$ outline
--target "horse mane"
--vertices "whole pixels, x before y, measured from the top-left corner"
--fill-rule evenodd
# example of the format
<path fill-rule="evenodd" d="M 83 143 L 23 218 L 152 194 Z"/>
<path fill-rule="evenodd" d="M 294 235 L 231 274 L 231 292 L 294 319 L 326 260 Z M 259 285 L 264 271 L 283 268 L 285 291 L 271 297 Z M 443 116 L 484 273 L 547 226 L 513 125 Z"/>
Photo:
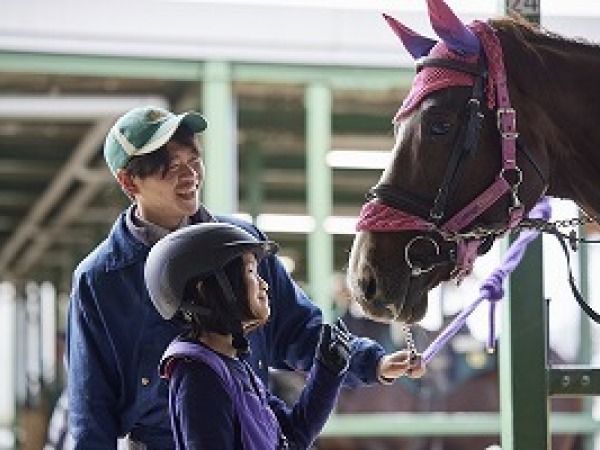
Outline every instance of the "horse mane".
<path fill-rule="evenodd" d="M 494 29 L 502 31 L 520 41 L 523 45 L 532 44 L 542 45 L 549 44 L 556 48 L 563 48 L 568 49 L 575 45 L 580 50 L 586 46 L 595 51 L 600 50 L 600 45 L 591 42 L 585 38 L 577 37 L 566 37 L 546 29 L 525 19 L 521 15 L 511 12 L 507 16 L 494 19 L 490 19 L 489 23 Z"/>
<path fill-rule="evenodd" d="M 584 96 L 589 100 L 589 92 L 583 87 L 596 85 L 595 75 L 600 69 L 600 45 L 588 41 L 582 38 L 568 38 L 531 23 L 518 14 L 512 13 L 507 16 L 490 20 L 489 24 L 495 29 L 503 47 L 505 64 L 514 84 L 511 89 L 526 93 L 529 101 L 535 97 L 544 104 L 544 109 L 565 111 L 564 106 L 558 106 L 554 101 L 557 92 L 562 92 L 569 84 L 569 80 L 578 80 L 575 84 L 579 87 L 573 92 Z M 571 107 L 575 108 L 575 103 L 570 101 Z"/>
<path fill-rule="evenodd" d="M 510 15 L 506 17 L 490 20 L 490 25 L 495 29 L 503 47 L 504 61 L 511 86 L 511 98 L 515 107 L 519 108 L 520 131 L 531 148 L 545 148 L 552 162 L 549 179 L 553 180 L 550 195 L 571 199 L 581 204 L 594 205 L 593 210 L 600 213 L 600 198 L 593 180 L 597 180 L 600 173 L 600 157 L 596 150 L 600 142 L 600 136 L 597 132 L 596 118 L 599 112 L 600 94 L 595 88 L 600 70 L 600 45 L 578 38 L 567 38 L 539 27 L 516 15 Z"/>

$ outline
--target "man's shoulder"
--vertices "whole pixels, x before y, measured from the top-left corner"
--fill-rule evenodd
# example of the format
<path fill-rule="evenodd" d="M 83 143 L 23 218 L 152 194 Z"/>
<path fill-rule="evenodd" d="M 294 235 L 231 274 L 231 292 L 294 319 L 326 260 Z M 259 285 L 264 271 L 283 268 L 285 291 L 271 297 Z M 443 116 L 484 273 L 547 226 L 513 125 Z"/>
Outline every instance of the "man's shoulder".
<path fill-rule="evenodd" d="M 111 246 L 108 238 L 104 238 L 101 242 L 97 244 L 95 248 L 86 256 L 80 261 L 75 270 L 76 275 L 77 274 L 93 272 L 105 267 L 107 259 L 110 254 L 110 248 Z"/>
<path fill-rule="evenodd" d="M 127 236 L 127 233 L 123 213 L 116 220 L 113 225 L 107 236 L 101 241 L 90 252 L 78 265 L 74 274 L 91 273 L 95 272 L 100 273 L 109 271 L 111 267 L 124 265 L 131 259 L 135 238 Z"/>

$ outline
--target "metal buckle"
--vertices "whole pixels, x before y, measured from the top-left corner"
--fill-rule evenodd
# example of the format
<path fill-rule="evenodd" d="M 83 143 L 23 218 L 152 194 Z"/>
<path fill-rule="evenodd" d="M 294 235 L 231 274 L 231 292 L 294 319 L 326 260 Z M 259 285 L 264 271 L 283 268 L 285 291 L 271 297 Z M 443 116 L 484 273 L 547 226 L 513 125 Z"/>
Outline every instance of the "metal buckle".
<path fill-rule="evenodd" d="M 497 127 L 503 139 L 514 139 L 518 138 L 519 134 L 516 130 L 517 129 L 516 122 L 516 112 L 514 108 L 511 107 L 507 108 L 497 108 Z M 507 117 L 510 121 L 508 129 L 514 131 L 506 131 L 506 128 L 504 126 L 504 118 Z"/>

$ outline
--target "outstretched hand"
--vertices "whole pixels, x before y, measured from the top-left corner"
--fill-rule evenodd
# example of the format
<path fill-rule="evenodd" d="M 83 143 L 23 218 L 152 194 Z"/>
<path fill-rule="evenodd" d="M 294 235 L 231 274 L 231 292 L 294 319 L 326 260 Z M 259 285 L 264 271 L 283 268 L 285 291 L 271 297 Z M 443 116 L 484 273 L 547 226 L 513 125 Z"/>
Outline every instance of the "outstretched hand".
<path fill-rule="evenodd" d="M 316 353 L 316 358 L 332 373 L 336 375 L 340 375 L 347 371 L 350 361 L 352 353 L 352 342 L 354 338 L 340 318 L 333 325 L 327 324 L 322 325 L 320 337 Z"/>
<path fill-rule="evenodd" d="M 411 378 L 419 378 L 423 376 L 426 370 L 421 355 L 407 350 L 402 350 L 393 353 L 384 355 L 379 362 L 377 375 L 379 379 L 391 382 L 392 381 L 401 376 L 407 376 Z"/>

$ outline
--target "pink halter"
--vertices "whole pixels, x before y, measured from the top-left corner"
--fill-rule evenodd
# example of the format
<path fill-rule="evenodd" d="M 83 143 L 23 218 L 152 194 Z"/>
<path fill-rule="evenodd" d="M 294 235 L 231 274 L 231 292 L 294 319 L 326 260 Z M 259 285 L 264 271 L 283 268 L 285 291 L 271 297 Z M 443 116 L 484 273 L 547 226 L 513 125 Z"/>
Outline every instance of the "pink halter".
<path fill-rule="evenodd" d="M 459 282 L 466 276 L 471 273 L 478 249 L 483 240 L 481 237 L 461 236 L 460 232 L 494 204 L 499 198 L 508 193 L 512 194 L 513 204 L 509 209 L 507 222 L 504 229 L 493 234 L 501 234 L 516 227 L 523 217 L 524 209 L 518 197 L 518 188 L 521 181 L 521 172 L 516 163 L 516 140 L 518 136 L 516 125 L 516 111 L 511 108 L 501 46 L 499 40 L 491 27 L 483 22 L 476 21 L 468 27 L 475 33 L 482 43 L 489 69 L 487 89 L 487 106 L 491 109 L 497 105 L 497 124 L 501 135 L 502 155 L 502 167 L 494 182 L 476 198 L 441 226 L 427 220 L 381 203 L 377 199 L 373 199 L 364 204 L 360 212 L 356 231 L 392 232 L 397 231 L 438 231 L 446 240 L 455 240 L 457 244 L 456 267 L 452 275 Z M 452 86 L 474 86 L 474 76 L 449 68 L 425 67 L 417 74 L 410 92 L 396 115 L 395 120 L 399 120 L 410 114 L 423 98 L 435 91 Z M 442 41 L 432 48 L 430 56 L 455 59 L 464 62 L 473 62 L 476 57 L 464 58 L 449 50 Z M 505 177 L 508 170 L 518 173 L 518 180 L 511 185 Z"/>

